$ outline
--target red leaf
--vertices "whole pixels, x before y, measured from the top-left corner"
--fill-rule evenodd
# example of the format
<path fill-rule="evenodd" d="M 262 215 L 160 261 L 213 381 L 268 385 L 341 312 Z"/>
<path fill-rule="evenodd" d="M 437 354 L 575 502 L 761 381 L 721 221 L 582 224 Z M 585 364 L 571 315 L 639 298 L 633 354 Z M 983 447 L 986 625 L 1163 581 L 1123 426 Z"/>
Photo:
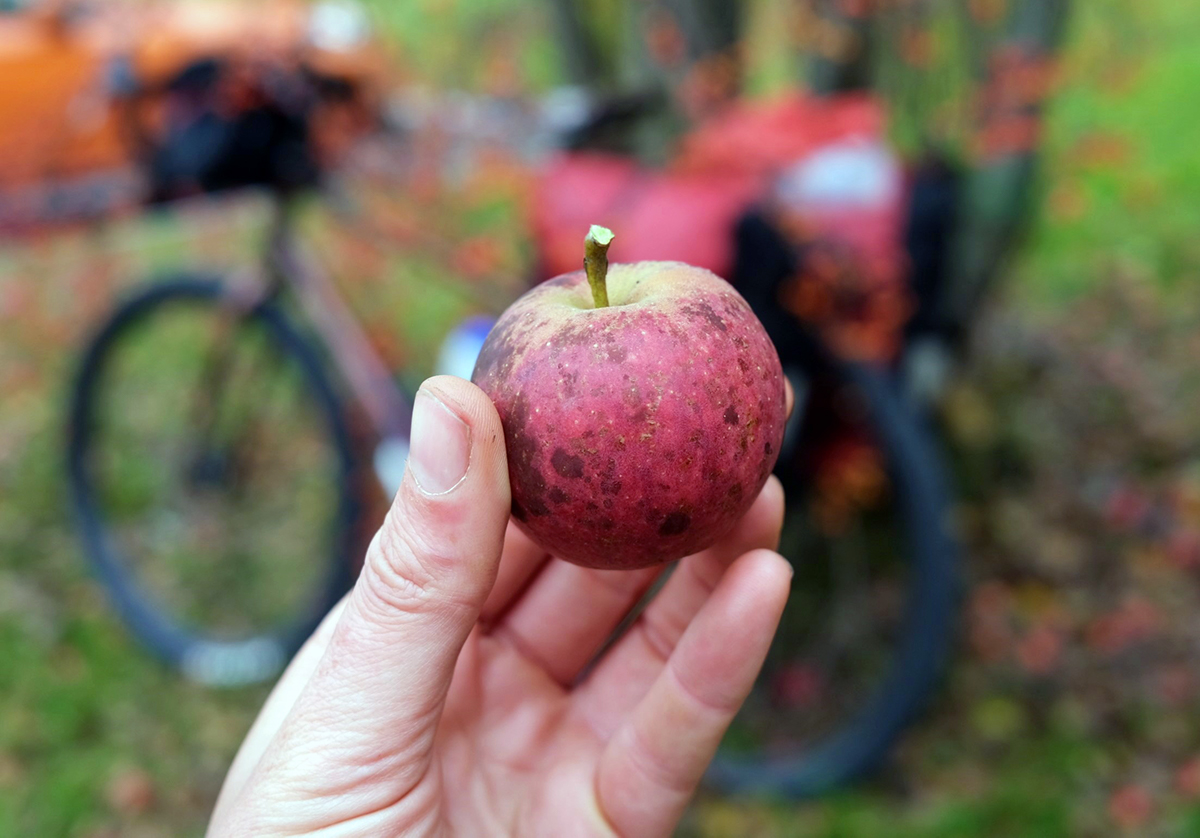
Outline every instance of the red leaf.
<path fill-rule="evenodd" d="M 1141 786 L 1134 784 L 1128 784 L 1116 790 L 1111 797 L 1109 803 L 1109 814 L 1116 823 L 1123 828 L 1131 830 L 1145 826 L 1154 814 L 1155 804 L 1149 792 Z"/>

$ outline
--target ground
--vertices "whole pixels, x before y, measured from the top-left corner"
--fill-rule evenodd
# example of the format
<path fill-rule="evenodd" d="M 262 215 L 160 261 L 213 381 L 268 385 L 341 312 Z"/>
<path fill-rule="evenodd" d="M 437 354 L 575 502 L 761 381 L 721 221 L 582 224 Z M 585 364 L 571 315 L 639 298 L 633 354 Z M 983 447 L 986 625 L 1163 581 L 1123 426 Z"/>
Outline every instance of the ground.
<path fill-rule="evenodd" d="M 1200 461 L 1195 358 L 1200 357 L 1200 238 L 1200 157 L 1196 157 L 1200 11 L 1171 1 L 1103 0 L 1080 9 L 1050 127 L 1044 201 L 1028 243 L 978 335 L 975 359 L 948 399 L 942 419 L 957 480 L 959 524 L 969 546 L 959 642 L 948 682 L 879 777 L 859 788 L 806 804 L 702 798 L 685 822 L 684 834 L 829 836 L 1200 835 L 1200 653 Z M 79 342 L 116 292 L 142 275 L 180 263 L 236 264 L 251 250 L 262 212 L 253 206 L 232 214 L 205 212 L 119 221 L 101 230 L 65 231 L 2 245 L 0 252 L 0 662 L 0 835 L 199 835 L 227 764 L 266 690 L 213 691 L 189 684 L 148 658 L 129 638 L 86 573 L 66 506 L 63 478 L 63 407 Z M 319 251 L 343 280 L 389 360 L 418 378 L 446 326 L 514 283 L 527 252 L 504 203 L 478 197 L 520 187 L 493 170 L 489 190 L 463 189 L 416 215 L 400 205 L 385 215 L 401 256 L 349 236 L 314 207 L 308 226 Z M 427 2 L 389 6 L 385 19 L 413 64 L 469 84 L 479 79 L 461 68 L 461 41 L 419 37 L 436 17 L 467 33 L 507 7 L 501 2 Z M 493 84 L 544 78 L 553 55 L 542 45 L 513 67 L 498 46 L 484 76 Z M 465 246 L 444 250 L 420 234 L 432 218 Z"/>

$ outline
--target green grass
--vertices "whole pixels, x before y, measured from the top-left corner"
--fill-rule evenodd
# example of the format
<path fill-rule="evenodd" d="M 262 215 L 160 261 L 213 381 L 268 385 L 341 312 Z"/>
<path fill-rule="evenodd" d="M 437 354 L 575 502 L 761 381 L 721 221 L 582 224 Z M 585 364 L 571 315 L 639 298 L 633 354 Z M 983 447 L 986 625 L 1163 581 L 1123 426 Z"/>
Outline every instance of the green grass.
<path fill-rule="evenodd" d="M 73 234 L 39 243 L 6 243 L 0 251 L 0 836 L 199 835 L 227 764 L 265 693 L 263 688 L 221 693 L 190 685 L 152 661 L 131 641 L 85 573 L 67 509 L 61 468 L 63 408 L 76 347 L 90 324 L 130 279 L 183 263 L 239 264 L 253 245 L 260 218 L 250 212 L 183 225 L 165 216 L 123 223 L 97 237 Z M 1108 687 L 1130 679 L 1116 664 L 1098 663 L 1096 692 L 1050 683 L 964 648 L 942 698 L 906 741 L 895 763 L 875 783 L 812 804 L 753 803 L 703 798 L 684 825 L 686 834 L 863 837 L 1115 835 L 1108 809 L 1113 790 L 1131 781 L 1152 791 L 1157 817 L 1126 834 L 1200 835 L 1200 806 L 1174 787 L 1172 772 L 1200 743 L 1189 713 L 1136 702 L 1107 716 Z M 1079 3 L 1063 83 L 1050 119 L 1044 205 L 1004 298 L 1009 317 L 1057 332 L 1073 324 L 1081 298 L 1112 279 L 1152 288 L 1160 307 L 1192 295 L 1200 260 L 1200 157 L 1194 150 L 1200 131 L 1200 7 L 1170 0 L 1098 0 Z M 413 75 L 474 87 L 488 82 L 480 55 L 505 56 L 504 38 L 516 39 L 537 16 L 514 0 L 424 0 L 412 3 L 371 3 L 381 22 L 395 34 L 396 54 Z M 380 332 L 406 336 L 390 357 L 413 370 L 429 369 L 432 348 L 450 322 L 479 306 L 449 282 L 443 261 L 406 256 L 383 258 L 381 276 L 356 286 L 356 302 Z M 522 85 L 544 87 L 554 78 L 555 57 L 547 39 L 537 39 L 515 60 Z M 513 221 L 487 202 L 462 212 L 472 234 L 501 235 Z M 999 559 L 991 546 L 971 559 L 974 580 L 1009 579 L 1024 557 Z M 977 494 L 982 510 L 1007 509 L 1009 486 L 985 482 Z M 1082 527 L 1063 536 L 1082 541 L 1089 558 L 1110 548 L 1101 535 Z M 155 778 L 149 798 L 121 792 L 142 774 Z M 345 275 L 362 254 L 329 246 Z M 1140 576 L 1119 583 L 1136 591 L 1157 565 L 1141 563 Z M 997 414 L 1001 388 L 991 387 L 980 398 Z"/>
<path fill-rule="evenodd" d="M 1077 4 L 1061 89 L 1050 115 L 1046 162 L 1048 203 L 1020 265 L 1018 290 L 1032 301 L 1058 303 L 1087 291 L 1103 273 L 1120 267 L 1167 286 L 1190 282 L 1200 264 L 1200 245 L 1194 233 L 1200 226 L 1200 155 L 1195 154 L 1196 114 L 1200 112 L 1200 87 L 1193 83 L 1200 73 L 1200 54 L 1194 49 L 1200 34 L 1200 14 L 1185 4 L 1156 0 L 1140 3 L 1107 1 Z"/>

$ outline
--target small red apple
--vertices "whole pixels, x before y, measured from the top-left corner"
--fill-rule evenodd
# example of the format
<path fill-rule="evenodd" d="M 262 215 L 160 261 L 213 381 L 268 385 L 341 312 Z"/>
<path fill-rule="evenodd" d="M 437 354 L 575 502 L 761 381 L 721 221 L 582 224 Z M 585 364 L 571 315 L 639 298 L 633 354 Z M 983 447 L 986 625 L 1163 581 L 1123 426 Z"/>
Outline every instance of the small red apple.
<path fill-rule="evenodd" d="M 776 462 L 785 424 L 784 379 L 777 354 L 762 325 L 731 285 L 708 271 L 676 262 L 646 262 L 606 266 L 611 231 L 594 226 L 586 238 L 585 270 L 560 276 L 528 291 L 503 314 L 483 345 L 472 379 L 495 403 L 504 429 L 515 520 L 538 545 L 562 559 L 590 567 L 632 569 L 674 560 L 707 547 L 728 532 L 753 502 Z"/>

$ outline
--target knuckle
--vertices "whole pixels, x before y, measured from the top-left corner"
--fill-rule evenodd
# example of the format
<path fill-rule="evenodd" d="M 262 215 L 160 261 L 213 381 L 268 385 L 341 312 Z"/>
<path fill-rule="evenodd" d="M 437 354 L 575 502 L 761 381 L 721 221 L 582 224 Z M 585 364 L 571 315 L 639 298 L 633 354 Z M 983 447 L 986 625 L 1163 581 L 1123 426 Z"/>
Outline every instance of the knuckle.
<path fill-rule="evenodd" d="M 376 618 L 395 619 L 396 615 L 415 615 L 459 609 L 473 605 L 473 599 L 460 591 L 451 573 L 442 570 L 453 567 L 452 559 L 422 538 L 416 528 L 401 526 L 389 519 L 377 533 L 371 544 L 363 570 L 364 604 L 373 611 Z"/>
<path fill-rule="evenodd" d="M 690 577 L 690 581 L 699 599 L 703 601 L 713 594 L 720 583 L 731 561 L 719 556 L 715 561 L 701 561 L 689 560 L 685 562 L 685 568 Z"/>
<path fill-rule="evenodd" d="M 360 587 L 363 594 L 360 598 L 360 603 L 366 610 L 374 623 L 395 622 L 400 616 L 425 614 L 430 610 L 435 601 L 428 588 L 423 587 L 388 560 L 373 561 L 369 559 L 364 567 Z"/>
<path fill-rule="evenodd" d="M 648 611 L 641 617 L 640 628 L 644 641 L 656 657 L 660 664 L 665 664 L 670 657 L 683 632 L 687 625 L 674 615 L 664 614 L 660 611 Z"/>
<path fill-rule="evenodd" d="M 674 795 L 686 796 L 694 792 L 695 782 L 688 772 L 681 770 L 677 762 L 655 745 L 651 738 L 637 726 L 630 727 L 632 741 L 628 750 L 631 758 L 632 767 L 650 783 Z"/>
<path fill-rule="evenodd" d="M 688 673 L 669 661 L 665 669 L 667 676 L 673 681 L 676 693 L 691 709 L 693 715 L 698 719 L 722 721 L 734 717 L 741 704 L 741 698 L 728 689 L 723 689 L 721 685 L 695 683 Z"/>

